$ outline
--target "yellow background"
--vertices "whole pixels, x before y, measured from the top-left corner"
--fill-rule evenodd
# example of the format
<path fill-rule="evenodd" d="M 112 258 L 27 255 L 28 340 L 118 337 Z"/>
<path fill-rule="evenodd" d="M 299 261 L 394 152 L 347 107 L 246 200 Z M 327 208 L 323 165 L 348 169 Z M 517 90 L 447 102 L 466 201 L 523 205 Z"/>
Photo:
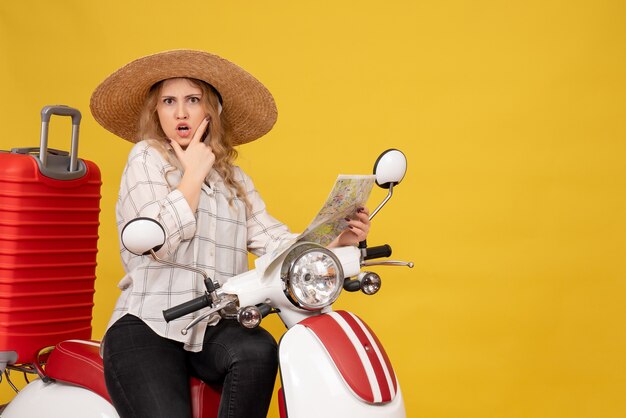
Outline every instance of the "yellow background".
<path fill-rule="evenodd" d="M 402 385 L 408 417 L 461 418 L 626 417 L 625 252 L 626 248 L 625 191 L 626 3 L 619 0 L 591 1 L 534 0 L 521 2 L 486 0 L 319 1 L 42 1 L 0 1 L 0 149 L 39 144 L 39 111 L 43 105 L 61 103 L 77 107 L 84 113 L 79 157 L 97 162 L 104 174 L 94 337 L 101 337 L 117 294 L 116 284 L 121 276 L 113 211 L 119 179 L 129 146 L 97 125 L 87 109 L 91 90 L 110 73 L 132 59 L 165 49 L 196 48 L 216 53 L 244 67 L 267 85 L 276 98 L 280 116 L 275 129 L 260 141 L 240 147 L 239 163 L 253 177 L 272 214 L 299 232 L 312 219 L 339 173 L 368 173 L 379 152 L 390 147 L 401 148 L 409 158 L 409 172 L 388 207 L 376 219 L 368 242 L 392 244 L 395 258 L 414 260 L 415 269 L 377 268 L 384 282 L 379 296 L 345 295 L 339 305 L 364 317 L 384 343 Z M 53 119 L 51 147 L 68 148 L 69 121 Z M 283 329 L 275 317 L 266 323 L 278 339 Z M 375 207 L 385 194 L 376 190 L 368 206 Z M 2 383 L 1 404 L 11 398 L 6 384 Z"/>

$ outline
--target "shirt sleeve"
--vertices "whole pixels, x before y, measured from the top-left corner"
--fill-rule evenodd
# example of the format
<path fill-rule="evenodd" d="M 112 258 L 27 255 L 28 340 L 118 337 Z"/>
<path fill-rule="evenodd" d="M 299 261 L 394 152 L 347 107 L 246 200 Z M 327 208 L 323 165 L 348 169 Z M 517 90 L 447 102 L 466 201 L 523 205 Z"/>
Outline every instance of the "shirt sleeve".
<path fill-rule="evenodd" d="M 166 180 L 167 173 L 175 169 L 161 156 L 157 150 L 144 143 L 138 143 L 131 151 L 130 155 L 122 177 L 117 211 L 118 225 L 120 232 L 127 222 L 138 217 L 148 217 L 156 220 L 164 227 L 167 239 L 166 244 L 158 251 L 158 255 L 170 257 L 175 251 L 181 241 L 191 239 L 194 235 L 196 228 L 196 219 L 188 203 L 180 191 L 173 188 Z"/>
<path fill-rule="evenodd" d="M 242 176 L 244 185 L 251 207 L 247 212 L 247 234 L 248 238 L 247 245 L 250 252 L 257 256 L 261 256 L 276 249 L 283 241 L 295 239 L 298 235 L 290 232 L 287 226 L 274 218 L 267 212 L 265 204 L 250 178 L 244 173 L 240 171 Z"/>

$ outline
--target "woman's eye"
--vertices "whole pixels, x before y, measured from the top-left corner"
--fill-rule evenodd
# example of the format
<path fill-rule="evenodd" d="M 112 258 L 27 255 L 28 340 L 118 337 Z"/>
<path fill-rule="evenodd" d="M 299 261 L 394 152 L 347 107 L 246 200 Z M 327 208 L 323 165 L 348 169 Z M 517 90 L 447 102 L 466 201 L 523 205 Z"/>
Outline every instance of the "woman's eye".
<path fill-rule="evenodd" d="M 190 97 L 189 99 L 190 103 L 197 103 L 201 100 L 199 99 L 201 98 L 193 96 L 195 97 Z"/>
<path fill-rule="evenodd" d="M 164 98 L 163 101 L 164 104 L 173 104 L 174 102 L 175 101 L 171 98 Z"/>

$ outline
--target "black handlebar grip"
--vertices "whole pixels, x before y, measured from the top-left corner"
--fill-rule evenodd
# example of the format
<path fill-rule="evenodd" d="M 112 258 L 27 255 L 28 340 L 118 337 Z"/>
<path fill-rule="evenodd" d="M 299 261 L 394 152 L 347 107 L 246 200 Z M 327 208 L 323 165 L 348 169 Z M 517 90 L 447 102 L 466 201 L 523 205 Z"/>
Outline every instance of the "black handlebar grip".
<path fill-rule="evenodd" d="M 366 255 L 364 256 L 364 260 L 374 259 L 377 258 L 390 257 L 392 253 L 392 248 L 387 244 L 379 246 L 372 247 L 366 248 Z"/>
<path fill-rule="evenodd" d="M 208 293 L 211 293 L 215 291 L 215 285 L 213 281 L 211 279 L 207 277 L 204 281 L 205 286 L 207 289 Z"/>
<path fill-rule="evenodd" d="M 346 279 L 344 282 L 343 286 L 344 290 L 348 291 L 349 292 L 355 292 L 360 290 L 361 288 L 361 284 L 359 280 Z"/>
<path fill-rule="evenodd" d="M 265 317 L 272 312 L 272 307 L 269 305 L 265 303 L 261 303 L 261 304 L 256 305 L 260 312 L 262 317 L 264 318 Z"/>
<path fill-rule="evenodd" d="M 210 296 L 207 294 L 201 296 L 179 305 L 173 307 L 163 311 L 163 316 L 167 323 L 173 320 L 206 307 L 211 306 Z"/>

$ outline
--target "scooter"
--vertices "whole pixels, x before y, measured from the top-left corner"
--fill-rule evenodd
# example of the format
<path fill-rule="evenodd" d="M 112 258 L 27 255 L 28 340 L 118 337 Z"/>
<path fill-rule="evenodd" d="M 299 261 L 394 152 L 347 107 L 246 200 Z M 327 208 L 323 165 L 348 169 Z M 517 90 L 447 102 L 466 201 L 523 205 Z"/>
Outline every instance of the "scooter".
<path fill-rule="evenodd" d="M 216 313 L 225 319 L 235 319 L 245 328 L 256 328 L 266 315 L 277 313 L 287 329 L 279 341 L 279 367 L 282 386 L 278 392 L 279 411 L 281 418 L 337 417 L 356 416 L 367 418 L 401 418 L 406 416 L 401 389 L 389 358 L 374 332 L 355 314 L 345 311 L 333 311 L 332 306 L 343 290 L 373 295 L 380 289 L 382 281 L 379 275 L 370 271 L 361 271 L 362 266 L 389 265 L 413 267 L 413 263 L 389 260 L 369 261 L 391 256 L 391 247 L 387 245 L 368 247 L 366 241 L 354 246 L 329 249 L 311 242 L 298 242 L 257 259 L 255 269 L 231 278 L 221 286 L 213 282 L 202 270 L 161 259 L 155 253 L 166 241 L 165 231 L 159 223 L 149 218 L 137 218 L 126 225 L 122 232 L 122 244 L 136 255 L 149 255 L 159 262 L 196 272 L 204 278 L 206 291 L 202 296 L 162 312 L 167 322 L 197 311 L 200 313 L 180 332 L 184 333 L 204 319 Z M 1 418 L 45 417 L 56 418 L 119 418 L 109 399 L 104 380 L 98 341 L 68 340 L 41 351 L 36 362 L 26 365 L 12 363 L 10 356 L 0 352 L 0 366 L 11 386 L 9 370 L 38 375 L 39 379 L 34 380 L 18 393 L 1 414 Z M 390 149 L 381 154 L 373 167 L 377 185 L 389 190 L 386 197 L 370 216 L 372 220 L 392 196 L 394 187 L 403 179 L 406 171 L 406 158 L 400 150 Z M 192 378 L 191 383 L 193 418 L 216 417 L 219 403 L 219 389 Z"/>

